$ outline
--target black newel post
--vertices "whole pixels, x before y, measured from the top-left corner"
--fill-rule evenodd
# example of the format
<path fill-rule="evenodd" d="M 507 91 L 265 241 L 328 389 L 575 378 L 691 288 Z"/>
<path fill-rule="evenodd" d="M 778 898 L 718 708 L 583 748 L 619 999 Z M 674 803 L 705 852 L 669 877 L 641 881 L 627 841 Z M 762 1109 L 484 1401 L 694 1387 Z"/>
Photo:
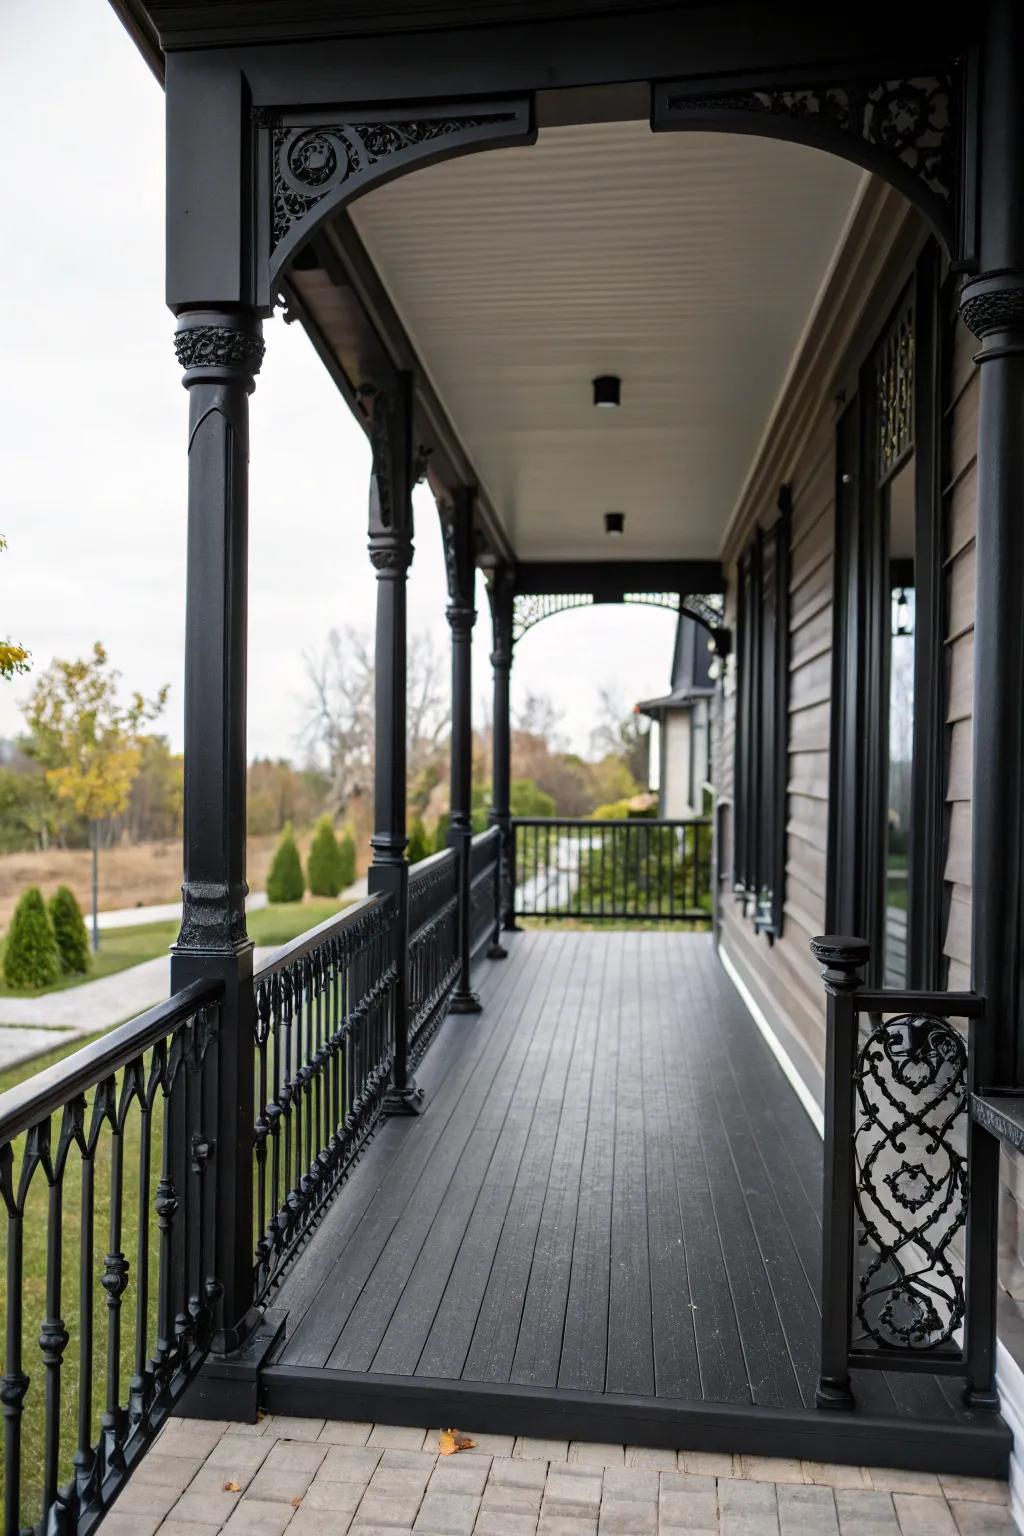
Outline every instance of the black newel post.
<path fill-rule="evenodd" d="M 511 794 L 511 749 L 510 684 L 513 653 L 513 578 L 510 568 L 503 567 L 496 571 L 488 592 L 492 618 L 493 721 L 492 726 L 492 788 L 489 822 L 500 829 L 499 924 L 509 931 L 515 931 L 514 908 L 514 853 L 510 798 Z M 488 956 L 500 959 L 507 953 L 500 944 L 497 924 Z"/>
<path fill-rule="evenodd" d="M 981 59 L 980 275 L 966 283 L 961 300 L 962 319 L 979 339 L 980 386 L 974 702 L 972 972 L 973 988 L 986 999 L 986 1017 L 970 1028 L 971 1088 L 1024 1085 L 1024 1042 L 1021 1029 L 1022 899 L 1024 816 L 1024 633 L 1019 598 L 1024 585 L 1024 16 L 1015 0 L 991 0 Z M 972 1194 L 967 1240 L 972 1292 L 968 1307 L 969 1400 L 979 1406 L 994 1406 L 996 1255 L 999 1188 L 999 1152 L 996 1140 L 972 1122 L 969 1148 Z"/>
<path fill-rule="evenodd" d="M 825 1123 L 822 1258 L 822 1328 L 819 1379 L 815 1395 L 818 1407 L 850 1410 L 855 1406 L 849 1376 L 849 1356 L 852 1324 L 854 1247 L 854 1175 L 853 1138 L 855 1126 L 854 1082 L 858 1029 L 854 994 L 862 984 L 864 970 L 870 957 L 870 946 L 859 938 L 843 936 L 822 936 L 811 940 L 811 950 L 821 966 L 827 997 L 827 1027 L 824 1119 Z"/>
<path fill-rule="evenodd" d="M 369 893 L 390 894 L 396 918 L 393 928 L 393 960 L 397 976 L 394 1011 L 395 1023 L 393 1081 L 385 1106 L 390 1113 L 416 1113 L 424 1097 L 408 1071 L 407 973 L 408 969 L 408 865 L 406 855 L 406 707 L 407 573 L 413 556 L 412 377 L 403 373 L 386 386 L 364 388 L 360 396 L 370 419 L 370 439 L 373 458 L 369 510 L 369 553 L 377 578 L 375 677 L 374 830 L 371 840 L 372 861 L 368 876 Z"/>
<path fill-rule="evenodd" d="M 206 1277 L 206 1301 L 214 1306 L 214 1352 L 229 1353 L 239 1346 L 255 1319 L 252 1304 L 254 1243 L 252 1181 L 254 1093 L 254 1007 L 252 947 L 245 925 L 248 401 L 264 352 L 260 321 L 252 311 L 193 311 L 180 316 L 174 345 L 190 398 L 185 706 L 184 857 L 183 913 L 180 933 L 172 952 L 171 983 L 174 992 L 200 978 L 224 984 L 216 1067 L 217 1138 L 214 1148 L 215 1198 L 211 1203 L 211 1241 L 207 1250 L 215 1255 L 216 1276 Z M 180 1205 L 189 1192 L 174 1191 Z"/>
<path fill-rule="evenodd" d="M 458 922 L 460 977 L 449 1006 L 453 1013 L 479 1013 L 482 1004 L 470 985 L 471 953 L 471 883 L 472 707 L 472 633 L 476 618 L 474 602 L 473 491 L 469 488 L 458 488 L 451 504 L 440 506 L 450 601 L 447 611 L 452 647 L 452 694 L 450 772 L 450 823 L 449 844 L 456 853 L 458 872 Z"/>

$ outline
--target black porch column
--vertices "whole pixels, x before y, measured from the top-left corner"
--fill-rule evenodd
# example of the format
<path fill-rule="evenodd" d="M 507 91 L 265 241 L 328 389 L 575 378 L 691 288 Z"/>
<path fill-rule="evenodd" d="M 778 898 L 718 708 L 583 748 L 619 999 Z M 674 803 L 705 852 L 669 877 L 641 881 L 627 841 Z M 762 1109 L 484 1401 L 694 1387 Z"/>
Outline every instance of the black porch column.
<path fill-rule="evenodd" d="M 471 892 L 472 702 L 472 632 L 476 617 L 474 602 L 473 489 L 459 487 L 451 504 L 441 508 L 450 601 L 447 611 L 452 647 L 452 694 L 450 772 L 450 822 L 449 845 L 454 849 L 458 863 L 460 976 L 449 1006 L 452 1013 L 479 1013 L 482 1004 L 470 985 L 471 953 Z"/>
<path fill-rule="evenodd" d="M 198 979 L 222 982 L 224 994 L 217 1053 L 214 1230 L 215 1278 L 207 1286 L 215 1307 L 213 1348 L 225 1354 L 238 1347 L 256 1316 L 251 1313 L 254 1253 L 252 1181 L 254 1096 L 254 1007 L 252 947 L 245 928 L 248 401 L 264 351 L 260 320 L 251 312 L 193 311 L 180 316 L 174 345 L 189 395 L 189 444 L 184 783 L 184 873 L 182 926 L 172 953 L 172 992 Z"/>
<path fill-rule="evenodd" d="M 489 821 L 501 830 L 501 923 L 506 931 L 515 931 L 513 842 L 511 819 L 511 750 L 510 683 L 513 654 L 513 577 L 510 567 L 500 567 L 488 589 L 492 618 L 493 719 L 492 724 L 492 790 Z M 504 953 L 496 937 L 492 949 L 494 959 Z"/>
<path fill-rule="evenodd" d="M 960 298 L 963 320 L 980 341 L 980 407 L 978 437 L 978 498 L 974 700 L 972 982 L 986 1000 L 986 1018 L 970 1026 L 973 1088 L 1022 1086 L 1024 1079 L 1021 1018 L 1024 801 L 1024 628 L 1021 623 L 1021 594 L 1024 589 L 1024 18 L 1017 0 L 991 0 L 981 61 L 980 275 L 967 283 Z M 983 1311 L 972 1327 L 973 1303 L 968 1317 L 969 1395 L 979 1403 L 993 1402 L 999 1146 L 986 1131 L 971 1127 L 973 1218 L 968 1230 L 969 1262 Z"/>
<path fill-rule="evenodd" d="M 412 376 L 404 372 L 384 387 L 364 387 L 360 396 L 370 417 L 370 440 L 373 457 L 369 511 L 369 553 L 377 575 L 375 674 L 374 829 L 371 841 L 373 856 L 368 875 L 368 892 L 391 894 L 396 915 L 393 956 L 396 974 L 393 1084 L 386 1101 L 388 1112 L 416 1113 L 423 1098 L 408 1070 L 407 972 L 408 968 L 408 864 L 406 856 L 406 676 L 407 574 L 412 558 Z"/>

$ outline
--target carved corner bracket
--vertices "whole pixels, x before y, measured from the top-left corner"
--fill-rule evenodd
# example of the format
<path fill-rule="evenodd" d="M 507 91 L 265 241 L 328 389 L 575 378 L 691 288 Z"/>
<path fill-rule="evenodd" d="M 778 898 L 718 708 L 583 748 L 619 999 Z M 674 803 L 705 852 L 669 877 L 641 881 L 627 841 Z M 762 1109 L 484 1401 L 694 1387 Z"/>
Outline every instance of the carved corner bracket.
<path fill-rule="evenodd" d="M 372 186 L 423 163 L 502 144 L 531 144 L 536 137 L 531 97 L 486 102 L 429 104 L 356 110 L 341 107 L 301 113 L 256 107 L 251 115 L 257 144 L 259 246 L 265 258 L 268 289 L 320 220 Z"/>
<path fill-rule="evenodd" d="M 805 143 L 859 163 L 893 183 L 921 208 L 955 257 L 964 262 L 972 256 L 973 239 L 964 210 L 969 174 L 965 162 L 963 125 L 967 109 L 964 63 L 952 59 L 933 71 L 876 78 L 849 77 L 815 81 L 791 76 L 760 80 L 726 78 L 712 84 L 709 80 L 657 84 L 652 98 L 652 128 L 663 131 L 693 129 L 743 132 Z"/>

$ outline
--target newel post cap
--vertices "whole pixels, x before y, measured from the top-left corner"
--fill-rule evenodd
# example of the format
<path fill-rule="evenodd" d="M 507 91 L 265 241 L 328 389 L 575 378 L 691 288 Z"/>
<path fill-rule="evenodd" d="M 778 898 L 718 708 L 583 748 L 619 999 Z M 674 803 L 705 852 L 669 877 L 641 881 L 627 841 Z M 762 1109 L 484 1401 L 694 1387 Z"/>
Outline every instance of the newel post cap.
<path fill-rule="evenodd" d="M 862 978 L 861 972 L 870 959 L 870 945 L 865 939 L 849 935 L 819 935 L 811 940 L 810 946 L 812 953 L 822 968 L 822 977 L 828 989 L 853 990 L 861 984 Z"/>

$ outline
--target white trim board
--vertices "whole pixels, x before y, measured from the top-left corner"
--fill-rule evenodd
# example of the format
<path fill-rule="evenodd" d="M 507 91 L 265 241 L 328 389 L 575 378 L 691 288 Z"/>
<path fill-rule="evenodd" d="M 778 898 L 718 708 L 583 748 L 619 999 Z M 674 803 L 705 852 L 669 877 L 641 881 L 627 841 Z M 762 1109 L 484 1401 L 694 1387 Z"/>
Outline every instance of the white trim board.
<path fill-rule="evenodd" d="M 1000 1394 L 1001 1413 L 1013 1436 L 1009 1476 L 1011 1499 L 1011 1514 L 1019 1532 L 1024 1533 L 1024 1372 L 1004 1344 L 997 1337 L 997 1387 Z M 824 1137 L 824 1119 L 822 1111 L 807 1085 L 798 1072 L 789 1054 L 741 976 L 724 946 L 719 944 L 718 955 L 723 967 L 736 989 L 755 1024 L 819 1134 Z"/>
<path fill-rule="evenodd" d="M 824 1119 L 822 1110 L 807 1084 L 798 1072 L 792 1059 L 750 991 L 724 946 L 719 943 L 718 956 L 726 972 L 744 1003 L 752 1019 L 768 1046 L 820 1136 L 824 1138 Z"/>

